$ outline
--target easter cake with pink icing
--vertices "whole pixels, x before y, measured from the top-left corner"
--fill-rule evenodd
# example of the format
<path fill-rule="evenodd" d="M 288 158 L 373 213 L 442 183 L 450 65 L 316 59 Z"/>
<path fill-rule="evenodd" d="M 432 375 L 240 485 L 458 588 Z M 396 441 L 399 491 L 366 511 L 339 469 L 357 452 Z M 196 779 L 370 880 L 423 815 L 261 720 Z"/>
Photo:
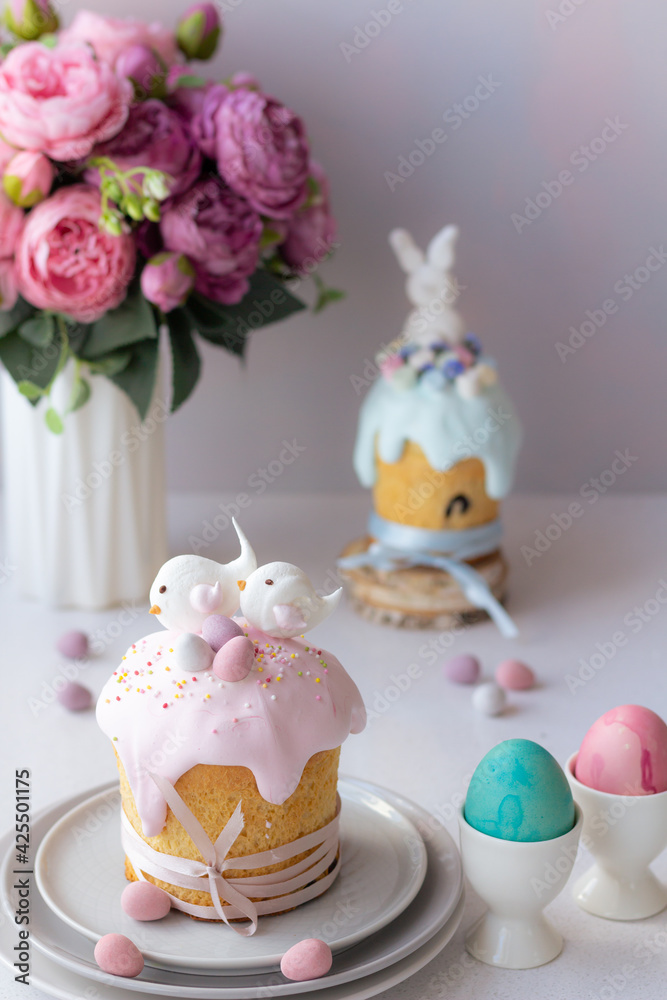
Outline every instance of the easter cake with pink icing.
<path fill-rule="evenodd" d="M 257 568 L 254 553 L 237 527 L 243 549 L 240 558 L 226 565 L 195 556 L 179 556 L 162 566 L 151 589 L 152 612 L 165 627 L 132 644 L 102 691 L 97 706 L 98 724 L 112 742 L 118 763 L 122 801 L 121 826 L 127 880 L 153 883 L 168 895 L 172 906 L 198 919 L 230 921 L 239 933 L 253 934 L 259 915 L 286 911 L 324 892 L 335 880 L 339 868 L 337 772 L 340 747 L 347 736 L 365 728 L 365 710 L 359 691 L 339 661 L 304 635 L 333 611 L 341 593 L 319 598 L 303 571 L 290 564 L 276 562 Z"/>

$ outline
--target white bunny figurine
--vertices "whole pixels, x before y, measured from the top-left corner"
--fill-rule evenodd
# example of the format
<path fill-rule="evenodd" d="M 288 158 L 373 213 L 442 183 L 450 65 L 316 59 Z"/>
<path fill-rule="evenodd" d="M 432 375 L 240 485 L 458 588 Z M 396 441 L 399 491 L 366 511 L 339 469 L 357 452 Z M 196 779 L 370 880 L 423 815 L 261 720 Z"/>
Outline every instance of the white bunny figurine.
<path fill-rule="evenodd" d="M 435 235 L 429 244 L 425 253 L 417 247 L 410 233 L 403 229 L 395 229 L 389 235 L 389 241 L 401 267 L 408 275 L 406 282 L 406 295 L 415 308 L 408 315 L 403 332 L 404 337 L 409 341 L 428 347 L 434 341 L 444 340 L 453 345 L 461 343 L 466 331 L 461 316 L 453 307 L 459 293 L 459 286 L 449 273 L 454 262 L 454 245 L 460 231 L 456 225 L 447 225 Z"/>

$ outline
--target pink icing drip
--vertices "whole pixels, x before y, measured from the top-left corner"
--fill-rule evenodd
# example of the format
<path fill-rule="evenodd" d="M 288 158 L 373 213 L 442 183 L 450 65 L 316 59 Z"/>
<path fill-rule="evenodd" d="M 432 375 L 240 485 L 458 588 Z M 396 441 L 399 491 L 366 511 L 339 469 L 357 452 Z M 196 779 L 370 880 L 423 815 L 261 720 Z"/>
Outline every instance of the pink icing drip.
<path fill-rule="evenodd" d="M 338 660 L 327 652 L 313 647 L 308 640 L 273 638 L 241 622 L 257 649 L 252 670 L 241 682 L 222 682 L 208 669 L 193 675 L 178 670 L 169 651 L 178 633 L 165 630 L 152 634 L 130 647 L 121 666 L 103 687 L 97 706 L 97 720 L 104 733 L 111 738 L 126 771 L 146 836 L 157 836 L 166 820 L 166 803 L 147 772 L 152 771 L 174 782 L 197 763 L 248 767 L 254 774 L 261 796 L 279 805 L 295 791 L 307 761 L 317 752 L 338 747 L 349 734 L 362 731 L 367 717 L 359 691 Z"/>

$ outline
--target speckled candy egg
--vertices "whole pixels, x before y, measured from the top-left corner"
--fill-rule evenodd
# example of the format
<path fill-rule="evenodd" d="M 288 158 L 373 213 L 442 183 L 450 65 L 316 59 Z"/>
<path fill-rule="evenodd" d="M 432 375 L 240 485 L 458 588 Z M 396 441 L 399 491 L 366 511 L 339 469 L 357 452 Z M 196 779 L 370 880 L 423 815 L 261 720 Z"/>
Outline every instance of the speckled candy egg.
<path fill-rule="evenodd" d="M 60 703 L 66 708 L 71 711 L 82 711 L 88 709 L 92 703 L 92 693 L 84 686 L 69 680 L 58 692 L 57 697 Z"/>
<path fill-rule="evenodd" d="M 306 981 L 322 977 L 329 971 L 332 965 L 332 953 L 330 948 L 324 941 L 314 938 L 303 940 L 294 945 L 286 952 L 281 961 L 281 970 L 284 976 L 293 981 Z"/>
<path fill-rule="evenodd" d="M 207 669 L 211 666 L 214 656 L 213 650 L 207 641 L 195 633 L 185 632 L 175 638 L 173 645 L 174 662 L 177 668 L 187 673 L 195 672 Z"/>
<path fill-rule="evenodd" d="M 223 615 L 210 615 L 204 619 L 202 627 L 202 636 L 209 644 L 214 652 L 218 652 L 221 647 L 231 639 L 237 637 L 245 635 L 243 630 L 236 621 Z"/>
<path fill-rule="evenodd" d="M 123 891 L 121 895 L 121 907 L 126 914 L 137 921 L 154 921 L 164 918 L 171 910 L 171 901 L 167 892 L 151 882 L 143 881 L 131 882 Z"/>
<path fill-rule="evenodd" d="M 470 654 L 461 654 L 452 658 L 445 663 L 443 669 L 444 674 L 447 679 L 455 683 L 462 684 L 472 684 L 476 683 L 480 675 L 480 662 L 476 657 Z"/>
<path fill-rule="evenodd" d="M 229 640 L 215 655 L 212 668 L 214 674 L 223 681 L 236 682 L 244 679 L 250 671 L 254 663 L 255 656 L 253 642 L 246 636 L 238 636 Z"/>
<path fill-rule="evenodd" d="M 498 664 L 495 673 L 496 682 L 502 687 L 509 690 L 527 690 L 533 687 L 535 683 L 535 677 L 534 673 L 530 667 L 521 661 L 514 659 L 507 659 Z"/>
<path fill-rule="evenodd" d="M 604 792 L 620 795 L 646 795 L 667 791 L 667 725 L 656 713 L 645 707 L 634 705 L 623 705 L 606 712 L 589 729 L 581 745 L 575 765 L 575 777 L 583 784 Z"/>
<path fill-rule="evenodd" d="M 122 934 L 111 933 L 100 938 L 94 949 L 94 958 L 100 969 L 109 974 L 121 977 L 134 978 L 140 974 L 144 966 L 143 956 L 135 944 L 128 938 Z"/>
<path fill-rule="evenodd" d="M 573 828 L 575 820 L 574 802 L 565 774 L 553 756 L 539 744 L 523 739 L 512 739 L 500 743 L 487 753 L 474 772 L 467 794 L 465 806 L 465 820 L 475 829 L 492 837 L 508 841 L 531 842 L 549 840 L 563 835 Z"/>
<path fill-rule="evenodd" d="M 474 708 L 483 714 L 490 716 L 495 716 L 501 714 L 506 707 L 507 701 L 505 691 L 494 682 L 490 681 L 479 685 L 474 691 L 472 697 L 472 703 Z"/>
<path fill-rule="evenodd" d="M 63 634 L 56 642 L 56 648 L 59 653 L 69 659 L 81 659 L 87 657 L 89 646 L 88 636 L 82 632 L 77 630 L 73 630 Z"/>

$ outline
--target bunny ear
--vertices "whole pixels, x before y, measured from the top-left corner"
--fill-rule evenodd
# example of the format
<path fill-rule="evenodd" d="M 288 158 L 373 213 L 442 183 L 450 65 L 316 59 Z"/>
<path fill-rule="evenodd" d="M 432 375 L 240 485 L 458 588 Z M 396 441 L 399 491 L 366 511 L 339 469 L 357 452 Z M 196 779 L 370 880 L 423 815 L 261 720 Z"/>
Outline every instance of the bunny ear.
<path fill-rule="evenodd" d="M 403 229 L 395 229 L 390 232 L 388 239 L 401 267 L 406 273 L 410 274 L 417 270 L 424 262 L 425 258 L 423 253 L 416 245 L 410 233 Z"/>
<path fill-rule="evenodd" d="M 455 256 L 454 247 L 459 234 L 459 228 L 455 225 L 447 225 L 432 239 L 428 246 L 426 255 L 429 263 L 442 272 L 446 272 L 450 270 L 454 262 Z"/>

